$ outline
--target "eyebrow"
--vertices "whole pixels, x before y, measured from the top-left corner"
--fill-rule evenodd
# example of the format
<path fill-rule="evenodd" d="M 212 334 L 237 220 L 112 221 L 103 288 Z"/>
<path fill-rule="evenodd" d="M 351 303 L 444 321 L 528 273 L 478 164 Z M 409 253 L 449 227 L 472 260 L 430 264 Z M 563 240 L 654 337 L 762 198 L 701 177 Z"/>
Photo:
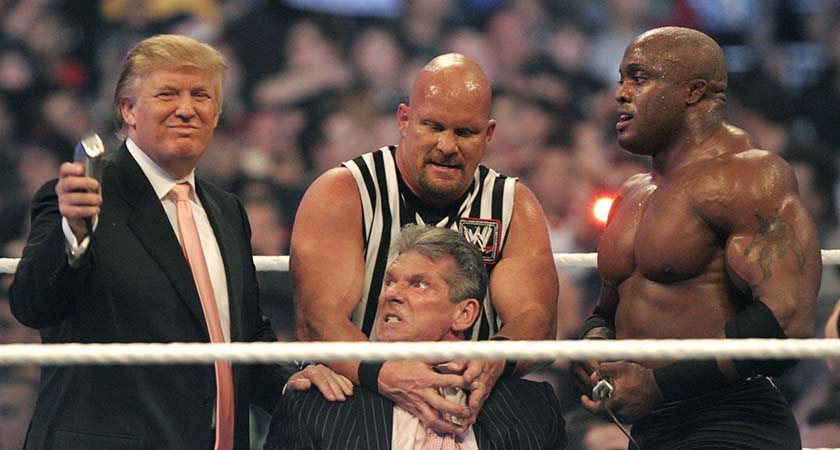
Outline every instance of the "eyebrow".
<path fill-rule="evenodd" d="M 622 69 L 622 70 L 627 73 L 637 71 L 643 71 L 647 70 L 644 66 L 637 63 L 631 63 Z"/>

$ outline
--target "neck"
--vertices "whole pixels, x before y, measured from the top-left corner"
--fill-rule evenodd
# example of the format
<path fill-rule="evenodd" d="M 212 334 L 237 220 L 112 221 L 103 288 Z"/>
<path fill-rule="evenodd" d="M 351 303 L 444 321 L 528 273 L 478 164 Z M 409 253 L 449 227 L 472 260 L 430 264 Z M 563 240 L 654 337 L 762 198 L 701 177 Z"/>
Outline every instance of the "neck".
<path fill-rule="evenodd" d="M 691 163 L 719 155 L 727 150 L 727 146 L 721 144 L 730 133 L 726 124 L 715 113 L 705 110 L 701 114 L 687 114 L 683 132 L 681 132 L 671 145 L 654 155 L 652 160 L 654 177 L 668 178 L 679 169 Z"/>

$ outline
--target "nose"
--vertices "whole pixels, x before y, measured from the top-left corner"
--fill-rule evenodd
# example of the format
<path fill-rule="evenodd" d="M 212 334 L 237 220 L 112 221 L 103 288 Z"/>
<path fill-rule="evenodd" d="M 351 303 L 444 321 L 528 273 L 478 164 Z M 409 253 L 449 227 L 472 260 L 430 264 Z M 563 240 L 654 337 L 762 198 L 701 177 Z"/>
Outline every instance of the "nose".
<path fill-rule="evenodd" d="M 614 96 L 617 103 L 622 104 L 628 103 L 630 100 L 629 95 L 625 87 L 625 83 L 621 82 L 615 91 Z"/>
<path fill-rule="evenodd" d="M 442 153 L 447 154 L 451 154 L 457 152 L 458 149 L 457 140 L 454 130 L 450 129 L 447 129 L 439 133 L 437 147 Z"/>
<path fill-rule="evenodd" d="M 389 302 L 399 303 L 403 303 L 402 289 L 399 283 L 392 283 L 390 284 L 386 284 L 382 293 L 385 300 Z"/>
<path fill-rule="evenodd" d="M 194 102 L 191 95 L 188 94 L 179 96 L 177 105 L 175 113 L 176 116 L 182 118 L 190 118 L 197 114 L 196 113 Z"/>

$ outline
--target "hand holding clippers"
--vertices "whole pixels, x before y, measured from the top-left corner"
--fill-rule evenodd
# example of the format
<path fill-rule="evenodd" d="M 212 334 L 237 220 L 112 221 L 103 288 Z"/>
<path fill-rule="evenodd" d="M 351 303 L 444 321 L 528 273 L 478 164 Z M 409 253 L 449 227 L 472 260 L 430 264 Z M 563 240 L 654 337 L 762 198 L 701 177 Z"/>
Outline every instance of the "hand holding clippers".
<path fill-rule="evenodd" d="M 609 379 L 605 378 L 598 381 L 592 390 L 592 398 L 597 401 L 601 401 L 605 409 L 614 423 L 618 426 L 628 439 L 635 445 L 637 449 L 641 448 L 628 431 L 617 418 L 606 402 L 612 395 L 614 391 L 614 388 Z"/>
<path fill-rule="evenodd" d="M 105 147 L 100 137 L 96 133 L 85 136 L 76 146 L 74 152 L 74 162 L 78 162 L 83 164 L 85 168 L 85 176 L 96 179 L 100 184 L 101 191 L 101 186 L 103 167 L 103 157 L 105 153 Z M 86 217 L 85 222 L 89 236 L 93 234 L 92 220 Z"/>

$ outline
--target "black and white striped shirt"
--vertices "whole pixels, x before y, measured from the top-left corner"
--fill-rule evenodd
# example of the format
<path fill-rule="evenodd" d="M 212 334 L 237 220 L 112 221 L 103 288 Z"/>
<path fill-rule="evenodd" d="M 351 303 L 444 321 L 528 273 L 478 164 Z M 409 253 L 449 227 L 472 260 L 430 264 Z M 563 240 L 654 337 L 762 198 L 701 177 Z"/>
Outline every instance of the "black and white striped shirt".
<path fill-rule="evenodd" d="M 354 176 L 360 193 L 363 215 L 363 234 L 365 242 L 365 283 L 361 299 L 353 315 L 353 321 L 363 332 L 374 340 L 372 333 L 385 271 L 392 258 L 389 254 L 390 244 L 396 240 L 402 227 L 412 223 L 448 227 L 460 232 L 483 251 L 489 275 L 501 257 L 512 215 L 516 178 L 504 176 L 484 166 L 477 167 L 472 185 L 457 207 L 443 213 L 434 223 L 424 220 L 430 218 L 429 207 L 423 207 L 403 183 L 395 162 L 396 146 L 388 146 L 343 163 Z M 472 330 L 468 331 L 468 338 L 474 340 L 491 338 L 502 326 L 488 295 L 483 300 L 481 313 Z"/>

